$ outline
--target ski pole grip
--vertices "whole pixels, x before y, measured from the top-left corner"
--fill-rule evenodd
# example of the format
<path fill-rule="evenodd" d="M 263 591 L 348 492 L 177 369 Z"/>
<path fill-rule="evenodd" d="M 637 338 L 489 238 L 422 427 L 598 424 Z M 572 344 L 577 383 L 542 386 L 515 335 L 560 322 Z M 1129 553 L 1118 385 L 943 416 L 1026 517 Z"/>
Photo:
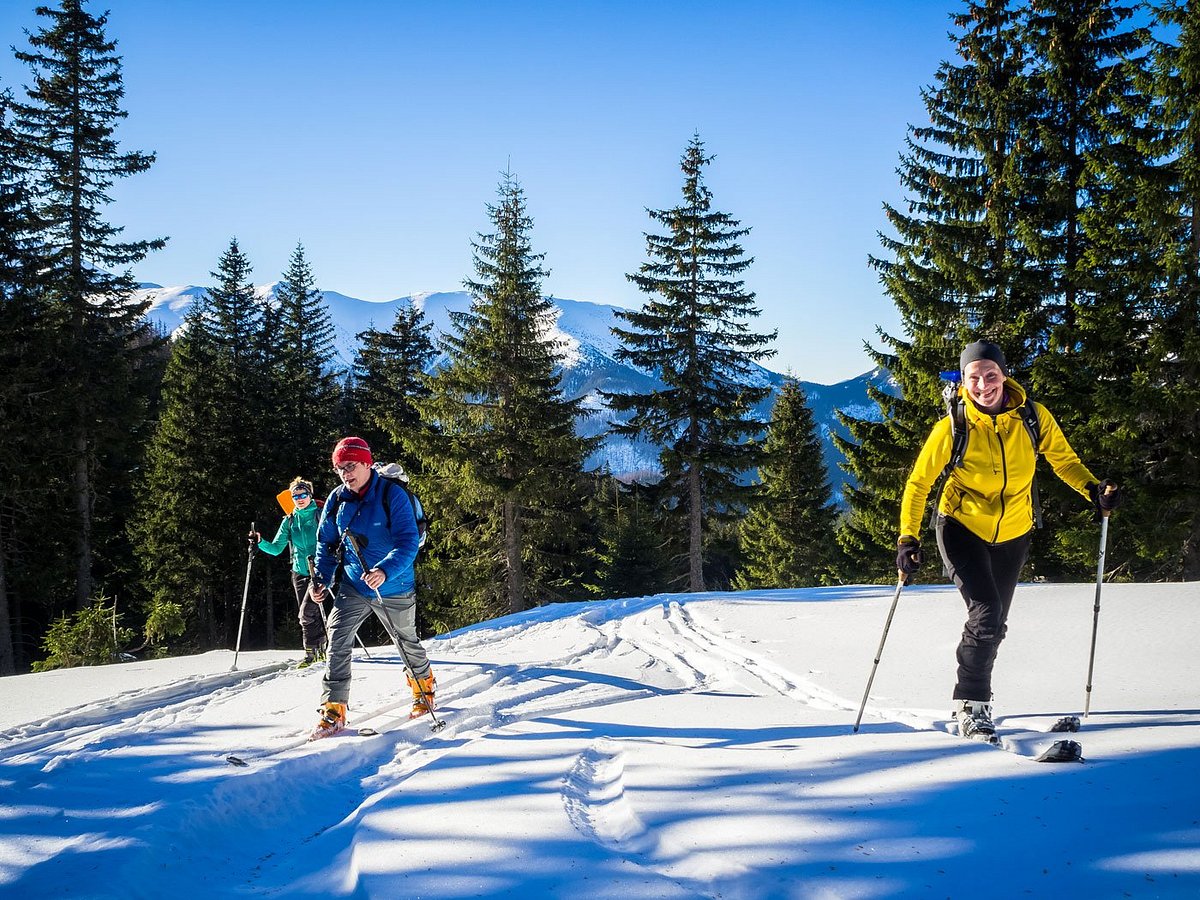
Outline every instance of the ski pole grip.
<path fill-rule="evenodd" d="M 1107 496 L 1116 492 L 1118 487 L 1110 483 L 1105 487 L 1104 495 Z M 1108 518 L 1111 514 L 1113 510 L 1101 508 L 1101 514 L 1104 518 Z"/>
<path fill-rule="evenodd" d="M 318 588 L 323 592 L 327 589 L 316 571 L 314 557 L 310 555 L 306 557 L 306 564 L 310 582 L 310 588 L 313 592 L 313 597 L 316 602 L 321 603 L 325 600 L 323 595 L 321 600 L 316 600 L 316 589 Z"/>

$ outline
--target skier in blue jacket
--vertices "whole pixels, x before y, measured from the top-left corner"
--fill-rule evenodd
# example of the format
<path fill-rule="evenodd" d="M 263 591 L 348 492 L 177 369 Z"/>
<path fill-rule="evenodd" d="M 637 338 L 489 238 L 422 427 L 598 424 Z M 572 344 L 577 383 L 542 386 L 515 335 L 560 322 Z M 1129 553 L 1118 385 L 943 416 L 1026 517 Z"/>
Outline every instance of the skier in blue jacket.
<path fill-rule="evenodd" d="M 402 645 L 406 664 L 412 668 L 407 678 L 413 693 L 412 717 L 429 712 L 434 696 L 435 680 L 416 628 L 416 598 L 413 566 L 419 547 L 418 529 L 412 506 L 404 490 L 391 486 L 372 468 L 373 460 L 369 445 L 360 437 L 347 437 L 338 442 L 332 454 L 333 466 L 342 483 L 327 498 L 318 528 L 316 566 L 319 584 L 314 585 L 314 598 L 323 603 L 329 593 L 321 586 L 332 584 L 340 569 L 340 583 L 334 595 L 328 625 L 330 636 L 327 671 L 324 677 L 321 718 L 312 736 L 322 737 L 344 729 L 351 682 L 351 652 L 358 629 L 373 611 Z M 363 556 L 362 563 L 345 538 L 352 533 Z"/>

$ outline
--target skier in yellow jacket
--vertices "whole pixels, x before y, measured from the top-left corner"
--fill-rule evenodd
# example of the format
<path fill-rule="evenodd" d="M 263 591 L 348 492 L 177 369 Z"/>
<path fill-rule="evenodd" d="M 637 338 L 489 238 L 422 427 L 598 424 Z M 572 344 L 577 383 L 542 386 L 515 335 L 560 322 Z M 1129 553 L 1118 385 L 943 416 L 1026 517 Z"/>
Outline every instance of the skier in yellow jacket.
<path fill-rule="evenodd" d="M 998 648 L 1006 633 L 1006 624 L 1018 578 L 1029 551 L 1034 523 L 1032 487 L 1037 454 L 1044 455 L 1059 478 L 1093 503 L 1097 511 L 1114 509 L 1122 499 L 1119 489 L 1110 481 L 1097 479 L 1079 459 L 1049 410 L 1035 402 L 1041 441 L 1036 451 L 1019 410 L 1027 400 L 1025 390 L 1008 376 L 1005 356 L 997 344 L 980 340 L 967 345 L 960 356 L 961 388 L 968 439 L 961 466 L 949 470 L 936 513 L 936 532 L 939 552 L 967 607 L 967 619 L 957 653 L 958 664 L 953 713 L 962 735 L 990 741 L 996 732 L 991 718 L 992 672 Z M 896 568 L 908 579 L 924 561 L 919 538 L 927 497 L 952 457 L 952 418 L 945 416 L 933 427 L 909 476 L 901 504 Z"/>

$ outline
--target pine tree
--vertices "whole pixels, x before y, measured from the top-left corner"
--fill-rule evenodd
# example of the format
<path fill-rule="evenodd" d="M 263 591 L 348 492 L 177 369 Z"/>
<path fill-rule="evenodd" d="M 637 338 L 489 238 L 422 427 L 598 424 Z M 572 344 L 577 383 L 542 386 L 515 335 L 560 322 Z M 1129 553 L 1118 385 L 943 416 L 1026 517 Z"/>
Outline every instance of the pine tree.
<path fill-rule="evenodd" d="M 1041 310 L 1049 279 L 1043 268 L 1031 264 L 1035 252 L 1029 245 L 1031 148 L 1022 128 L 1035 107 L 1028 80 L 1022 20 L 1003 0 L 965 3 L 965 12 L 955 15 L 957 59 L 941 64 L 933 86 L 921 91 L 930 125 L 911 126 L 899 172 L 908 197 L 905 210 L 884 206 L 895 236 L 880 235 L 889 258 L 873 257 L 871 261 L 901 315 L 903 336 L 879 332 L 887 351 L 872 350 L 873 359 L 890 372 L 900 396 L 872 388 L 869 393 L 884 415 L 880 421 L 838 414 L 853 440 L 834 439 L 857 483 L 845 489 L 851 509 L 837 537 L 850 558 L 858 561 L 860 576 L 883 580 L 894 579 L 893 558 L 900 501 L 909 470 L 932 425 L 944 413 L 939 372 L 956 369 L 959 352 L 967 341 L 983 336 L 1004 345 L 1014 375 L 1021 380 L 1044 345 L 1045 325 Z"/>
<path fill-rule="evenodd" d="M 641 436 L 661 447 L 660 461 L 680 535 L 685 537 L 687 586 L 692 591 L 705 590 L 704 555 L 713 522 L 736 514 L 747 488 L 738 479 L 759 461 L 759 447 L 752 439 L 763 427 L 751 416 L 754 405 L 766 397 L 770 388 L 755 386 L 751 365 L 774 354 L 766 346 L 776 335 L 753 332 L 747 322 L 759 313 L 740 276 L 752 263 L 738 241 L 748 233 L 732 215 L 713 210 L 711 192 L 704 183 L 704 167 L 712 161 L 698 135 L 692 138 L 682 158 L 683 203 L 667 210 L 649 210 L 650 219 L 665 227 L 665 234 L 646 234 L 648 261 L 627 278 L 651 298 L 641 310 L 617 313 L 626 326 L 612 329 L 625 345 L 617 351 L 618 358 L 660 378 L 666 389 L 646 394 L 604 395 L 612 410 L 632 413 L 626 424 L 615 427 L 618 433 Z"/>
<path fill-rule="evenodd" d="M 1130 24 L 1136 10 L 1115 0 L 1038 0 L 1026 13 L 1026 39 L 1030 48 L 1030 83 L 1037 107 L 1025 130 L 1033 158 L 1031 185 L 1038 202 L 1029 223 L 1037 266 L 1049 275 L 1050 285 L 1042 304 L 1048 346 L 1034 364 L 1030 384 L 1034 396 L 1052 409 L 1078 453 L 1098 474 L 1127 484 L 1134 476 L 1140 437 L 1134 421 L 1133 378 L 1149 363 L 1146 324 L 1156 280 L 1153 253 L 1134 224 L 1139 184 L 1145 184 L 1146 159 L 1141 149 L 1140 108 L 1145 104 L 1134 83 L 1148 35 Z M 1086 502 L 1055 479 L 1044 479 L 1045 532 L 1032 553 L 1035 570 L 1044 575 L 1084 576 L 1095 563 L 1096 533 Z M 1115 530 L 1107 559 L 1112 570 L 1137 567 L 1128 534 Z"/>
<path fill-rule="evenodd" d="M 192 646 L 208 648 L 218 644 L 219 564 L 223 554 L 219 523 L 226 519 L 221 497 L 230 480 L 226 461 L 211 442 L 213 424 L 220 414 L 222 400 L 214 385 L 217 365 L 216 343 L 209 330 L 205 299 L 194 302 L 174 343 L 163 381 L 161 414 L 147 454 L 146 485 L 141 506 L 132 527 L 150 601 L 148 615 L 170 603 L 180 603 L 190 624 Z"/>
<path fill-rule="evenodd" d="M 446 572 L 456 573 L 445 582 L 447 594 L 476 613 L 518 612 L 533 604 L 561 598 L 578 589 L 573 560 L 585 493 L 581 468 L 591 445 L 574 432 L 580 402 L 565 400 L 560 387 L 561 344 L 549 335 L 555 307 L 541 295 L 542 255 L 533 252 L 530 239 L 532 224 L 520 184 L 507 172 L 499 185 L 499 202 L 487 208 L 495 230 L 473 242 L 477 279 L 465 283 L 472 296 L 471 310 L 452 314 L 453 333 L 444 339 L 450 362 L 432 378 L 430 397 L 421 404 L 423 417 L 436 427 L 436 449 L 425 457 L 430 477 L 423 483 L 439 513 L 439 539 Z"/>
<path fill-rule="evenodd" d="M 113 133 L 126 114 L 119 106 L 123 95 L 120 59 L 104 32 L 108 17 L 86 13 L 80 0 L 62 0 L 59 8 L 40 7 L 35 11 L 50 24 L 29 35 L 30 51 L 15 53 L 34 73 L 27 103 L 15 103 L 15 129 L 32 157 L 29 168 L 42 253 L 41 288 L 62 308 L 67 327 L 55 395 L 70 404 L 68 432 L 61 437 L 72 453 L 75 560 L 75 605 L 82 610 L 92 593 L 93 562 L 97 525 L 114 530 L 120 523 L 95 520 L 94 498 L 110 495 L 129 479 L 131 460 L 110 452 L 109 443 L 129 434 L 146 412 L 145 398 L 137 395 L 139 356 L 155 346 L 143 315 L 147 305 L 131 301 L 135 285 L 129 271 L 113 275 L 111 271 L 134 264 L 164 241 L 121 241 L 121 228 L 102 219 L 114 181 L 148 170 L 155 157 L 137 152 L 120 152 Z"/>
<path fill-rule="evenodd" d="M 831 580 L 837 550 L 832 538 L 838 514 L 832 496 L 815 422 L 801 386 L 791 378 L 783 386 L 776 401 L 764 449 L 764 462 L 760 465 L 761 493 L 739 528 L 744 562 L 734 582 L 738 590 L 821 585 Z"/>
<path fill-rule="evenodd" d="M 61 474 L 71 462 L 60 439 L 67 426 L 61 406 L 53 402 L 52 387 L 58 365 L 61 320 L 38 284 L 39 257 L 35 217 L 23 174 L 28 162 L 10 125 L 11 94 L 0 91 L 0 373 L 0 421 L 4 436 L 0 443 L 0 675 L 12 674 L 28 667 L 23 648 L 36 643 L 37 625 L 53 616 L 53 598 L 70 592 L 71 586 L 59 574 L 70 569 L 70 555 L 60 538 L 70 530 L 71 520 L 63 515 L 61 499 L 69 487 Z"/>
<path fill-rule="evenodd" d="M 1141 144 L 1142 153 L 1156 164 L 1142 175 L 1134 221 L 1139 238 L 1154 254 L 1151 265 L 1157 274 L 1146 365 L 1134 375 L 1131 400 L 1140 452 L 1133 463 L 1131 501 L 1121 507 L 1116 532 L 1126 534 L 1136 545 L 1143 578 L 1200 580 L 1200 458 L 1195 449 L 1200 443 L 1200 13 L 1195 0 L 1171 0 L 1155 5 L 1156 25 L 1170 37 L 1156 41 L 1151 66 L 1137 73 L 1143 92 L 1154 99 L 1147 112 L 1150 129 Z"/>
<path fill-rule="evenodd" d="M 604 475 L 598 482 L 596 494 L 593 500 L 594 517 L 600 524 L 597 595 L 604 599 L 648 595 L 669 590 L 670 532 L 664 528 L 659 486 L 634 482 L 626 483 L 610 475 Z"/>
<path fill-rule="evenodd" d="M 152 609 L 174 601 L 182 605 L 188 618 L 193 645 L 211 647 L 230 640 L 239 610 L 246 569 L 246 535 L 252 522 L 264 523 L 260 486 L 268 483 L 268 452 L 262 422 L 266 412 L 261 401 L 270 377 L 261 355 L 262 307 L 249 280 L 251 265 L 234 239 L 220 259 L 215 285 L 190 310 L 164 375 L 162 413 L 150 449 L 143 503 L 135 530 L 146 580 L 152 595 Z"/>
<path fill-rule="evenodd" d="M 339 398 L 338 373 L 335 366 L 334 326 L 322 292 L 315 288 L 315 281 L 302 245 L 298 244 L 290 258 L 288 267 L 276 289 L 275 324 L 264 327 L 271 358 L 268 363 L 274 377 L 267 420 L 269 424 L 268 442 L 276 468 L 273 474 L 282 479 L 301 473 L 310 479 L 328 467 L 328 453 L 335 439 L 333 421 Z"/>
<path fill-rule="evenodd" d="M 418 437 L 423 427 L 419 405 L 430 393 L 425 372 L 436 354 L 431 337 L 432 324 L 426 322 L 422 311 L 415 303 L 397 307 L 390 330 L 382 331 L 371 328 L 359 334 L 360 345 L 355 360 L 352 400 L 357 422 L 352 431 L 363 436 L 382 459 L 399 457 L 414 471 L 421 471 L 421 454 Z"/>

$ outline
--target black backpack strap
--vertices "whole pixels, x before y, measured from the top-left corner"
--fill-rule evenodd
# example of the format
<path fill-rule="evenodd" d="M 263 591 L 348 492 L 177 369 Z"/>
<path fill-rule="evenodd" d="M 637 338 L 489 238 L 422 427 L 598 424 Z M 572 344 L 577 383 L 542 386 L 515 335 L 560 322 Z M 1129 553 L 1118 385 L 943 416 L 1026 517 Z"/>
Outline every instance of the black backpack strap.
<path fill-rule="evenodd" d="M 1041 426 L 1037 411 L 1032 400 L 1027 398 L 1019 409 L 1023 423 L 1032 443 L 1035 459 L 1034 463 L 1035 469 L 1031 485 L 1031 499 L 1034 515 L 1035 527 L 1041 529 L 1043 522 L 1036 470 L 1037 459 L 1041 456 L 1040 445 Z"/>
<path fill-rule="evenodd" d="M 948 392 L 945 396 L 951 431 L 951 453 L 931 492 L 932 501 L 931 526 L 936 516 L 941 494 L 952 470 L 963 465 L 968 439 L 968 428 L 965 415 L 965 405 L 961 398 Z"/>
<path fill-rule="evenodd" d="M 391 513 L 389 497 L 389 491 L 394 483 L 390 478 L 379 476 L 382 482 L 381 495 L 382 504 L 385 510 L 385 516 L 386 526 L 390 534 L 391 524 Z"/>

